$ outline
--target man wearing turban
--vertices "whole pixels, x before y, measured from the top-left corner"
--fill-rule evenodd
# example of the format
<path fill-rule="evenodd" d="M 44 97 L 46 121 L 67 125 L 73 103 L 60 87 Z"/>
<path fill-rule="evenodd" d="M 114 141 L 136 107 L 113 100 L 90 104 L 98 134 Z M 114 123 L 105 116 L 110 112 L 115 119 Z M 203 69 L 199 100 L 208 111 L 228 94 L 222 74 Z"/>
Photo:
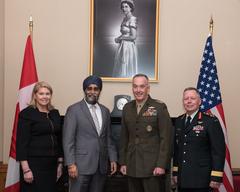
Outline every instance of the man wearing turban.
<path fill-rule="evenodd" d="M 116 170 L 117 155 L 115 147 L 112 143 L 110 129 L 110 114 L 109 109 L 102 105 L 98 101 L 102 88 L 102 79 L 93 75 L 86 78 L 83 83 L 83 89 L 85 97 L 80 101 L 68 107 L 64 120 L 63 133 L 63 146 L 65 159 L 65 163 L 68 168 L 69 178 L 69 188 L 70 192 L 102 192 L 108 168 L 108 160 L 110 160 L 111 170 L 112 175 Z"/>

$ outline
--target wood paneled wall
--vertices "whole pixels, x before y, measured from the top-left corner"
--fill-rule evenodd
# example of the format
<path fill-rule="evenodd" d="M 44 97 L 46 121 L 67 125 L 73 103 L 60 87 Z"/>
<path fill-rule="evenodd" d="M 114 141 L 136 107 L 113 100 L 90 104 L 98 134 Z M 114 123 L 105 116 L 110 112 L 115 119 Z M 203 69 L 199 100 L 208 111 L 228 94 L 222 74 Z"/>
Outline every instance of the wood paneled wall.
<path fill-rule="evenodd" d="M 7 169 L 7 165 L 2 163 L 1 161 L 0 163 L 0 192 L 3 192 L 5 184 Z"/>

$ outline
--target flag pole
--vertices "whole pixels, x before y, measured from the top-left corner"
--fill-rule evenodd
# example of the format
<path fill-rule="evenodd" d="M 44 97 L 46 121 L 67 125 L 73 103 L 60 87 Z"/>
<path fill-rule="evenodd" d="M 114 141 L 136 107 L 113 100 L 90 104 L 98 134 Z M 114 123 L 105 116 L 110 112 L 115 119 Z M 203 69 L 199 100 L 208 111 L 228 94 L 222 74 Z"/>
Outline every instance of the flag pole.
<path fill-rule="evenodd" d="M 209 24 L 209 30 L 211 37 L 213 34 L 213 24 L 214 24 L 212 16 L 211 17 Z"/>
<path fill-rule="evenodd" d="M 30 16 L 29 21 L 29 32 L 32 40 L 33 36 L 33 20 L 32 16 Z"/>
<path fill-rule="evenodd" d="M 19 91 L 18 98 L 16 106 L 15 115 L 12 132 L 12 137 L 9 156 L 8 168 L 6 177 L 5 184 L 4 192 L 20 192 L 20 165 L 18 161 L 16 159 L 16 143 L 18 119 L 20 111 L 27 107 L 31 99 L 31 93 L 34 86 L 37 81 L 38 83 L 38 78 L 37 73 L 34 56 L 31 39 L 31 34 L 33 30 L 33 22 L 32 17 L 30 17 L 29 22 L 29 27 L 30 33 L 27 38 L 24 55 L 23 61 L 22 70 L 19 86 Z"/>

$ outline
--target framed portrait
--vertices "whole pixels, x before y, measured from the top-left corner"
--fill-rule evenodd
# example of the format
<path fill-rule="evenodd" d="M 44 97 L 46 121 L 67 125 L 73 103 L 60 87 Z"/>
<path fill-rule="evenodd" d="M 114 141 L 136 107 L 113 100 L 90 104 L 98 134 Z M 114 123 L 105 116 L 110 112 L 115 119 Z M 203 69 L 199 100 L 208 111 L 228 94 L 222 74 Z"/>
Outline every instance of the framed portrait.
<path fill-rule="evenodd" d="M 146 74 L 152 82 L 158 82 L 158 45 L 159 23 L 159 0 L 91 0 L 91 35 L 90 58 L 90 74 L 100 76 L 105 81 L 130 81 L 135 74 L 140 73 Z"/>

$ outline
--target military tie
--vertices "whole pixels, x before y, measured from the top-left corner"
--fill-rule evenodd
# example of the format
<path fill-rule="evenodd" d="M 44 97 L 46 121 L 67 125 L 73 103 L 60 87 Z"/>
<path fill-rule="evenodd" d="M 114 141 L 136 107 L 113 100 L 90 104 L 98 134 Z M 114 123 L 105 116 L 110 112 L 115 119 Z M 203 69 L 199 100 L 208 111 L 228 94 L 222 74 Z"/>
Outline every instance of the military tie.
<path fill-rule="evenodd" d="M 142 106 L 143 105 L 139 104 L 137 106 L 137 113 L 138 115 L 140 111 L 142 107 Z"/>
<path fill-rule="evenodd" d="M 97 116 L 96 111 L 96 106 L 94 105 L 91 106 L 92 112 L 92 116 L 94 123 L 96 127 L 96 129 L 98 133 L 98 135 L 100 135 L 101 129 Z"/>
<path fill-rule="evenodd" d="M 190 125 L 191 121 L 191 116 L 189 116 L 188 115 L 187 120 L 185 124 L 185 128 L 186 128 Z"/>

